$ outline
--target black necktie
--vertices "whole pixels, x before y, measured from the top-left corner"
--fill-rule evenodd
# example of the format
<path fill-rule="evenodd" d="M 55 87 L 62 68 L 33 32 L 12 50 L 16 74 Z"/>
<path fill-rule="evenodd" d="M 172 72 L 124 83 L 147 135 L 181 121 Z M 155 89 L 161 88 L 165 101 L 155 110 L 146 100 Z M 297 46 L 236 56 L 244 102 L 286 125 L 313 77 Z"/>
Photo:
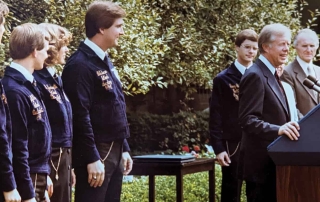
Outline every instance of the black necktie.
<path fill-rule="evenodd" d="M 108 56 L 106 55 L 104 59 L 104 61 L 108 66 L 110 70 L 111 72 L 113 68 L 113 67 L 114 66 L 110 65 L 110 61 Z"/>
<path fill-rule="evenodd" d="M 120 83 L 119 79 L 117 77 L 115 71 L 117 70 L 115 70 L 113 65 L 110 60 L 108 56 L 106 55 L 104 59 L 104 62 L 108 65 L 111 75 L 115 80 L 117 83 Z"/>
<path fill-rule="evenodd" d="M 59 77 L 57 73 L 56 72 L 53 76 L 54 79 L 59 86 L 62 87 L 62 82 L 60 77 Z"/>
<path fill-rule="evenodd" d="M 35 90 L 38 94 L 40 96 L 41 95 L 40 92 L 39 88 L 38 88 L 36 80 L 34 79 L 32 83 L 32 85 Z"/>
<path fill-rule="evenodd" d="M 279 77 L 277 73 L 277 70 L 274 75 L 277 81 L 281 91 L 284 97 L 286 97 L 284 89 Z"/>
<path fill-rule="evenodd" d="M 112 75 L 112 76 L 117 82 L 118 84 L 119 82 L 120 86 L 122 86 L 119 76 L 118 72 L 117 71 L 114 67 L 107 54 L 104 58 L 104 60 L 103 60 L 108 66 Z"/>

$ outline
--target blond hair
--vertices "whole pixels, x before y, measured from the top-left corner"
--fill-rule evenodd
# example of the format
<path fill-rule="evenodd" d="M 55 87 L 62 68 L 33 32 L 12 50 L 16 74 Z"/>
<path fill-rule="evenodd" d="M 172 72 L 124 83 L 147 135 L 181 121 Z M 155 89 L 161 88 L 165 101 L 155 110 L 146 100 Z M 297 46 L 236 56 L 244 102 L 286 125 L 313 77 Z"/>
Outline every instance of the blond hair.
<path fill-rule="evenodd" d="M 14 28 L 10 36 L 9 41 L 9 45 L 10 55 L 12 59 L 23 59 L 27 57 L 35 50 L 42 50 L 45 46 L 45 38 L 43 33 L 38 25 L 33 23 L 25 23 Z"/>
<path fill-rule="evenodd" d="M 4 20 L 4 18 L 8 15 L 9 11 L 9 9 L 6 3 L 1 0 L 0 1 L 0 24 L 2 24 Z"/>
<path fill-rule="evenodd" d="M 48 57 L 45 61 L 44 65 L 47 66 L 51 66 L 57 64 L 59 52 L 62 47 L 69 45 L 72 39 L 72 34 L 65 28 L 61 26 L 55 24 L 49 23 L 41 23 L 39 26 L 45 31 L 46 31 L 49 37 L 49 48 L 47 52 L 48 52 Z"/>

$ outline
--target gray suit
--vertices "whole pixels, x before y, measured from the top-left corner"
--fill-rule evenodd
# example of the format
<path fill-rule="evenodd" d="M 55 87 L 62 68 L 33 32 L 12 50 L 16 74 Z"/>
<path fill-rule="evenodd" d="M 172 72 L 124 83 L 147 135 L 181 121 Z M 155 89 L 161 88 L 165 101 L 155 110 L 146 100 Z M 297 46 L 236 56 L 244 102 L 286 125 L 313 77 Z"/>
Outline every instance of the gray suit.
<path fill-rule="evenodd" d="M 303 85 L 303 81 L 307 76 L 298 62 L 296 58 L 294 61 L 284 68 L 284 71 L 282 76 L 280 77 L 283 81 L 288 83 L 293 89 L 295 95 L 296 105 L 296 106 L 300 113 L 300 118 L 306 114 L 319 103 L 319 95 L 318 93 L 314 93 L 313 90 L 312 90 L 307 87 Z M 315 65 L 313 65 L 316 76 L 319 80 L 320 76 L 320 67 Z"/>

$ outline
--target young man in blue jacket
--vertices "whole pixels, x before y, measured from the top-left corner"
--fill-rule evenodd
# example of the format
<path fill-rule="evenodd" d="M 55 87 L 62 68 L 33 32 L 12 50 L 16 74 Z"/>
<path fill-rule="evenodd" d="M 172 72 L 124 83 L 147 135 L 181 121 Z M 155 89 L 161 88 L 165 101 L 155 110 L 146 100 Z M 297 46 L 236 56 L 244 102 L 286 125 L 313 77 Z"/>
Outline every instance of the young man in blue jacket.
<path fill-rule="evenodd" d="M 14 176 L 12 164 L 12 152 L 11 148 L 12 142 L 11 129 L 12 131 L 11 123 L 11 119 L 7 102 L 7 99 L 1 82 L 0 85 L 0 93 L 1 97 L 0 104 L 0 188 L 3 193 L 0 198 L 0 202 L 17 202 L 22 200 L 16 188 L 16 182 Z M 5 17 L 9 11 L 7 4 L 0 0 L 0 43 L 5 30 L 4 23 L 5 25 Z"/>
<path fill-rule="evenodd" d="M 42 98 L 46 107 L 52 132 L 52 148 L 50 164 L 51 168 L 50 178 L 53 180 L 53 194 L 50 198 L 50 202 L 71 202 L 72 181 L 71 157 L 72 135 L 72 116 L 71 103 L 64 92 L 61 78 L 58 74 L 54 66 L 58 64 L 62 65 L 65 64 L 65 58 L 68 51 L 67 45 L 68 45 L 71 39 L 71 33 L 66 29 L 58 25 L 49 23 L 41 23 L 40 25 L 49 36 L 49 44 L 48 57 L 45 61 L 45 66 L 42 70 L 35 71 L 33 75 L 38 83 Z"/>
<path fill-rule="evenodd" d="M 38 25 L 30 23 L 26 23 L 15 28 L 11 34 L 9 42 L 10 55 L 13 60 L 10 65 L 5 70 L 5 74 L 2 80 L 8 103 L 12 120 L 12 141 L 13 163 L 13 168 L 18 190 L 23 201 L 32 202 L 50 200 L 45 197 L 47 185 L 47 176 L 50 172 L 49 161 L 51 149 L 51 130 L 46 110 L 41 98 L 39 90 L 32 74 L 34 70 L 38 70 L 43 68 L 43 64 L 47 56 L 48 42 Z"/>
<path fill-rule="evenodd" d="M 222 177 L 221 198 L 221 202 L 235 202 L 240 201 L 240 194 L 242 181 L 238 180 L 237 172 L 239 160 L 239 153 L 240 143 L 242 135 L 242 131 L 238 123 L 239 97 L 239 87 L 240 81 L 245 71 L 250 68 L 257 54 L 258 48 L 258 36 L 256 32 L 250 29 L 246 29 L 239 32 L 235 40 L 235 47 L 237 55 L 237 59 L 226 69 L 221 72 L 214 78 L 212 94 L 210 105 L 210 120 L 209 124 L 210 128 L 211 143 L 213 147 L 214 151 L 217 156 L 218 163 L 222 166 Z"/>
<path fill-rule="evenodd" d="M 92 201 L 99 202 L 115 202 L 120 201 L 123 174 L 127 174 L 131 171 L 132 165 L 132 160 L 128 152 L 129 147 L 126 139 L 129 137 L 129 129 L 126 114 L 126 106 L 121 84 L 115 69 L 106 53 L 107 49 L 117 46 L 119 37 L 124 34 L 123 27 L 123 19 L 125 16 L 125 11 L 115 3 L 107 1 L 97 1 L 92 3 L 89 7 L 85 17 L 86 34 L 87 38 L 80 45 L 77 51 L 70 57 L 65 66 L 62 76 L 65 91 L 70 99 L 73 110 L 74 129 L 73 144 L 73 164 L 76 176 L 76 182 L 75 202 L 82 202 Z"/>

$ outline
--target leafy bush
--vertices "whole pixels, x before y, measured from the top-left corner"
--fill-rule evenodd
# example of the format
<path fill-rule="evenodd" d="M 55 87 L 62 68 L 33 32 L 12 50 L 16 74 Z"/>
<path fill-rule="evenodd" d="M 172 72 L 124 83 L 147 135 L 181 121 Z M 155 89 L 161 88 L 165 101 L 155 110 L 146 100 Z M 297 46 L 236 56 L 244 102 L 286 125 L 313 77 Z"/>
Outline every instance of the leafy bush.
<path fill-rule="evenodd" d="M 159 32 L 160 24 L 159 14 L 150 9 L 150 6 L 143 1 L 128 0 L 119 2 L 127 12 L 127 16 L 125 20 L 126 26 L 125 33 L 120 42 L 121 46 L 110 51 L 111 58 L 113 58 L 115 66 L 118 67 L 125 93 L 131 95 L 140 93 L 144 94 L 148 92 L 151 86 L 156 85 L 162 88 L 168 85 L 162 81 L 162 78 L 156 75 L 155 71 L 168 48 Z M 37 23 L 48 22 L 58 24 L 67 28 L 73 33 L 73 40 L 69 47 L 71 53 L 77 49 L 79 42 L 85 38 L 84 16 L 88 5 L 94 0 L 67 0 L 63 1 L 57 0 L 47 0 L 43 2 L 40 7 L 38 1 L 34 0 L 30 0 L 14 1 L 10 2 L 10 8 L 14 16 L 8 20 L 8 25 L 16 25 L 22 22 L 29 21 Z M 1 62 L 8 60 L 8 54 L 0 54 Z M 6 39 L 3 43 L 7 43 Z"/>
<path fill-rule="evenodd" d="M 204 145 L 209 137 L 208 130 L 208 125 L 209 113 L 197 112 L 193 113 L 189 112 L 182 112 L 171 115 L 159 115 L 147 113 L 132 113 L 128 113 L 128 121 L 130 125 L 130 130 L 131 136 L 128 140 L 131 150 L 135 153 L 147 153 L 154 152 L 158 150 L 164 151 L 177 152 L 181 151 L 183 146 L 188 146 L 192 151 L 194 146 L 199 146 L 202 151 L 204 149 Z"/>
<path fill-rule="evenodd" d="M 156 0 L 151 6 L 161 15 L 161 34 L 164 35 L 168 42 L 169 49 L 164 56 L 162 65 L 157 69 L 159 76 L 164 76 L 164 81 L 175 86 L 180 86 L 184 91 L 191 92 L 195 91 L 194 86 L 203 86 L 206 88 L 211 88 L 211 81 L 214 75 L 222 70 L 229 63 L 234 60 L 236 55 L 234 49 L 234 38 L 239 31 L 246 28 L 251 28 L 259 32 L 264 25 L 277 22 L 282 23 L 288 26 L 295 32 L 300 29 L 300 21 L 301 15 L 298 10 L 299 1 L 293 0 L 227 0 L 200 0 L 192 1 L 170 0 Z"/>
<path fill-rule="evenodd" d="M 196 91 L 196 86 L 211 87 L 211 81 L 213 77 L 235 58 L 235 54 L 233 42 L 236 34 L 242 29 L 251 28 L 258 32 L 265 24 L 277 22 L 287 25 L 295 32 L 301 28 L 300 23 L 301 14 L 298 12 L 300 0 L 214 0 L 196 0 L 192 1 L 170 0 L 117 0 L 128 13 L 125 30 L 126 35 L 120 41 L 120 46 L 110 51 L 115 65 L 119 70 L 125 93 L 131 95 L 147 93 L 151 86 L 165 87 L 169 84 L 175 87 L 179 87 L 182 91 L 190 93 Z M 71 52 L 75 50 L 80 42 L 84 37 L 84 14 L 88 6 L 93 0 L 46 0 L 41 2 L 34 0 L 8 0 L 12 14 L 8 19 L 8 28 L 12 31 L 12 26 L 29 21 L 37 23 L 46 22 L 58 23 L 72 31 L 74 39 L 70 47 Z M 7 53 L 0 51 L 0 60 L 2 65 L 7 64 L 9 57 Z M 313 22 L 318 17 L 314 14 L 308 24 L 316 26 Z M 4 38 L 5 50 L 9 50 L 7 36 Z"/>

